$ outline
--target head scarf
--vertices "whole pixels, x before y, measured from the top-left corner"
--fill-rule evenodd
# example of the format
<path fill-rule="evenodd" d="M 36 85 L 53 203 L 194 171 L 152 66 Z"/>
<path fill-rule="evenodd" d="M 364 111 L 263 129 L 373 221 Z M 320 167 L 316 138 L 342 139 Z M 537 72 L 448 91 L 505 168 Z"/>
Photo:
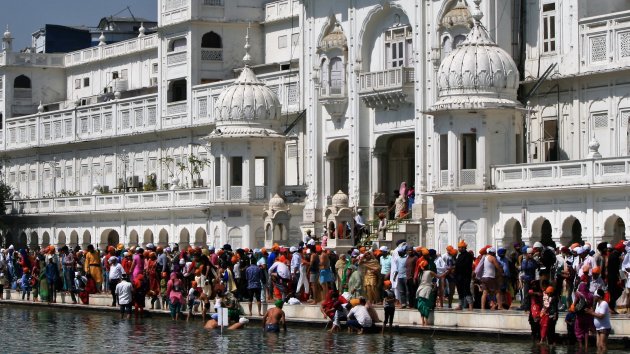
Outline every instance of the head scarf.
<path fill-rule="evenodd" d="M 467 247 L 467 243 L 463 240 L 460 240 L 458 244 L 458 248 L 465 248 Z"/>
<path fill-rule="evenodd" d="M 275 304 L 276 307 L 281 308 L 283 307 L 284 303 L 284 301 L 279 299 L 280 300 L 276 300 L 274 304 Z"/>

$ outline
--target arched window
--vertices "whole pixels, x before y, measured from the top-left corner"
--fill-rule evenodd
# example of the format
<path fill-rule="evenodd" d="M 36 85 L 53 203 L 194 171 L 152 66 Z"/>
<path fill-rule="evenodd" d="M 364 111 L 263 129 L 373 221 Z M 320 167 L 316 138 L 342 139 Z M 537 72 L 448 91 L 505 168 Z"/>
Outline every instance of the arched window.
<path fill-rule="evenodd" d="M 201 55 L 201 59 L 204 61 L 223 61 L 222 38 L 216 33 L 211 31 L 203 35 L 201 42 L 201 48 L 202 46 Z"/>
<path fill-rule="evenodd" d="M 203 35 L 201 42 L 201 47 L 204 48 L 222 48 L 222 38 L 216 33 L 211 31 Z"/>
<path fill-rule="evenodd" d="M 336 94 L 340 94 L 344 86 L 345 80 L 345 76 L 343 64 L 342 59 L 338 57 L 335 57 L 330 60 L 330 68 L 329 72 L 330 76 L 330 81 L 331 93 Z"/>
<path fill-rule="evenodd" d="M 14 88 L 27 89 L 31 89 L 31 79 L 24 75 L 20 75 L 14 79 Z"/>

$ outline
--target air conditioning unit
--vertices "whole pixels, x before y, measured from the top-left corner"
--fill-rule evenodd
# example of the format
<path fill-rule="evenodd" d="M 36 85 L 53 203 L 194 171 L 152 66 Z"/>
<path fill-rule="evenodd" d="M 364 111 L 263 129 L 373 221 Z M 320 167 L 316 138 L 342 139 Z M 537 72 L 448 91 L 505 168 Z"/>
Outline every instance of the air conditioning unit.
<path fill-rule="evenodd" d="M 105 193 L 106 194 L 110 192 L 109 186 L 105 185 L 103 186 L 102 187 L 102 193 Z"/>
<path fill-rule="evenodd" d="M 150 85 L 148 86 L 157 86 L 158 84 L 158 78 L 156 77 L 151 77 L 150 80 Z"/>
<path fill-rule="evenodd" d="M 204 185 L 203 179 L 194 179 L 193 182 L 193 187 L 203 187 Z"/>
<path fill-rule="evenodd" d="M 132 188 L 138 188 L 139 184 L 139 177 L 137 176 L 131 176 L 127 177 L 127 187 Z"/>
<path fill-rule="evenodd" d="M 118 181 L 117 188 L 120 189 L 124 189 L 125 187 L 125 179 L 123 178 L 119 178 Z"/>

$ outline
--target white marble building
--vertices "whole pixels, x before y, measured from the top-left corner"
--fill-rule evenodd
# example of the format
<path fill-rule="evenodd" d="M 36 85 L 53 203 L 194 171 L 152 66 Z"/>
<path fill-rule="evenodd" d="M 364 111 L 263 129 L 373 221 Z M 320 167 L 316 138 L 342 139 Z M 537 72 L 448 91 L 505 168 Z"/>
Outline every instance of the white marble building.
<path fill-rule="evenodd" d="M 12 33 L 5 33 L 0 61 L 2 129 L 0 146 L 5 156 L 4 177 L 17 193 L 8 207 L 16 226 L 4 236 L 16 244 L 88 244 L 167 242 L 258 247 L 271 240 L 296 242 L 305 227 L 322 232 L 329 207 L 369 210 L 368 216 L 388 205 L 403 180 L 416 187 L 411 219 L 394 226 L 388 236 L 390 240 L 402 237 L 439 249 L 465 238 L 474 249 L 486 244 L 508 245 L 516 241 L 611 241 L 625 237 L 629 225 L 630 115 L 630 5 L 627 1 L 547 0 L 279 0 L 159 0 L 157 33 L 64 54 L 16 53 L 11 47 Z M 250 57 L 243 59 L 245 36 L 249 26 Z M 281 209 L 282 223 L 269 221 Z M 341 189 L 348 198 L 331 198 Z M 271 199 L 276 192 L 286 200 Z"/>

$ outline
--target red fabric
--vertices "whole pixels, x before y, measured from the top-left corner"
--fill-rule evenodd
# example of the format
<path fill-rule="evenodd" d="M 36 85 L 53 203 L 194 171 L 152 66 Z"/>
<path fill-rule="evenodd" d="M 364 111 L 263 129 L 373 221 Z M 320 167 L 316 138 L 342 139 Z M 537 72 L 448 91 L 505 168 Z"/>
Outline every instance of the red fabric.
<path fill-rule="evenodd" d="M 544 313 L 541 317 L 540 324 L 540 330 L 541 340 L 543 340 L 547 338 L 548 331 L 549 325 L 549 320 L 550 318 L 548 314 Z"/>
<path fill-rule="evenodd" d="M 85 287 L 85 291 L 89 294 L 95 294 L 98 292 L 97 289 L 95 280 L 93 278 L 89 277 L 87 283 Z"/>

